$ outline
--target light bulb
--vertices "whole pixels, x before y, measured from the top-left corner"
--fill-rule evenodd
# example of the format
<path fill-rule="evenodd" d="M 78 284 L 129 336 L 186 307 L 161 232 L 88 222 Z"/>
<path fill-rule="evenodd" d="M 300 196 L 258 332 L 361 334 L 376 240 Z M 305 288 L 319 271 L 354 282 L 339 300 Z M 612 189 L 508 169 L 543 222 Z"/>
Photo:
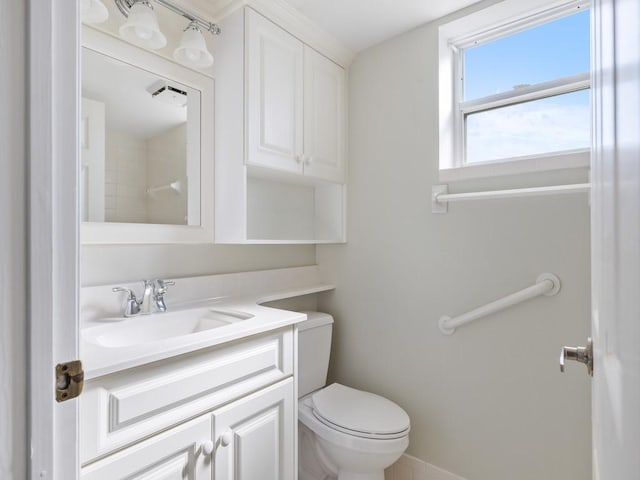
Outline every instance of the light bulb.
<path fill-rule="evenodd" d="M 206 68 L 213 64 L 213 58 L 208 50 L 205 40 L 195 20 L 191 21 L 183 33 L 180 44 L 173 54 L 174 58 L 179 62 L 190 67 Z"/>
<path fill-rule="evenodd" d="M 135 32 L 136 36 L 143 40 L 148 40 L 152 38 L 153 33 L 151 29 L 141 26 L 136 26 L 135 28 Z"/>
<path fill-rule="evenodd" d="M 198 50 L 190 48 L 185 48 L 184 51 L 185 56 L 187 57 L 189 61 L 195 62 L 199 62 L 202 56 L 202 53 Z"/>
<path fill-rule="evenodd" d="M 101 23 L 107 20 L 109 16 L 108 10 L 100 0 L 80 0 L 80 9 L 82 22 L 89 24 Z"/>
<path fill-rule="evenodd" d="M 148 0 L 135 0 L 129 11 L 129 14 L 125 23 L 119 29 L 120 35 L 128 41 L 135 44 L 146 48 L 155 49 L 163 48 L 167 42 L 166 38 L 161 32 L 152 6 Z"/>

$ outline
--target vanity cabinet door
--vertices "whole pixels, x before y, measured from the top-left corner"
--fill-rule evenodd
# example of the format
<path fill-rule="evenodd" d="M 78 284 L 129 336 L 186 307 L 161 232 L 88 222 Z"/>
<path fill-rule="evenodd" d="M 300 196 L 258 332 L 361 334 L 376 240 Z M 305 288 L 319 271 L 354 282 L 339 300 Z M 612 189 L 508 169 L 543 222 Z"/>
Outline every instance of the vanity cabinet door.
<path fill-rule="evenodd" d="M 248 147 L 246 162 L 250 164 L 302 174 L 302 165 L 301 158 L 303 146 L 303 43 L 261 15 L 251 9 L 246 9 L 246 42 L 247 48 L 246 59 L 247 109 Z"/>
<path fill-rule="evenodd" d="M 303 159 L 305 175 L 335 182 L 344 182 L 345 130 L 345 86 L 346 82 L 344 69 L 310 47 L 305 46 L 304 55 L 304 67 L 305 71 L 304 80 L 304 152 Z"/>
<path fill-rule="evenodd" d="M 295 415 L 296 403 L 294 398 L 293 379 L 288 379 L 218 410 L 214 412 L 215 436 L 217 446 L 215 462 L 215 480 L 294 480 L 296 460 L 295 435 Z"/>
<path fill-rule="evenodd" d="M 212 424 L 210 415 L 205 415 L 194 420 L 181 425 L 84 467 L 81 471 L 81 480 L 177 480 L 211 480 L 211 462 L 202 452 L 202 446 L 207 442 L 211 443 Z"/>

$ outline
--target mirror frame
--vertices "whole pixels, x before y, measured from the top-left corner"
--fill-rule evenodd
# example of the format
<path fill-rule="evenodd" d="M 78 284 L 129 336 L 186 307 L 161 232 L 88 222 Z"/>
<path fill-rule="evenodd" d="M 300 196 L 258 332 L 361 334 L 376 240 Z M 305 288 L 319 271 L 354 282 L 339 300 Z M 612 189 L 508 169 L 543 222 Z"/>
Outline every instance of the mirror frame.
<path fill-rule="evenodd" d="M 162 244 L 185 243 L 213 243 L 214 238 L 213 234 L 214 142 L 214 79 L 204 74 L 188 68 L 112 36 L 83 25 L 82 30 L 82 46 L 154 74 L 174 80 L 200 92 L 200 225 L 185 225 L 97 222 L 81 222 L 80 235 L 82 245 L 118 244 Z"/>

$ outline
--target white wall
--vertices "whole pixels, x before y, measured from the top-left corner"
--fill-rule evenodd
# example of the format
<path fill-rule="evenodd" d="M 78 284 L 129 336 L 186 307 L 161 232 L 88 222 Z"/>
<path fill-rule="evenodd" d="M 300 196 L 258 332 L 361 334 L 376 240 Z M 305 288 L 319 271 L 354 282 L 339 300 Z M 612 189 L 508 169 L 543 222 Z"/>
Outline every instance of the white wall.
<path fill-rule="evenodd" d="M 558 371 L 559 347 L 584 343 L 589 333 L 589 209 L 585 195 L 488 201 L 450 205 L 448 215 L 433 215 L 430 210 L 430 185 L 438 183 L 437 24 L 429 24 L 359 54 L 350 72 L 350 125 L 348 245 L 317 247 L 317 260 L 327 278 L 337 284 L 336 292 L 322 296 L 320 308 L 336 315 L 335 337 L 330 376 L 335 380 L 390 397 L 406 409 L 412 420 L 409 454 L 471 480 L 550 480 L 590 478 L 590 382 L 582 365 L 570 365 L 564 375 Z M 562 281 L 562 290 L 557 297 L 535 299 L 461 329 L 450 337 L 441 335 L 436 324 L 441 314 L 455 315 L 533 283 L 541 272 L 554 272 Z M 554 173 L 514 179 L 497 179 L 453 185 L 460 192 L 514 186 L 586 181 L 585 171 Z"/>
<path fill-rule="evenodd" d="M 25 142 L 25 100 L 26 68 L 25 64 L 26 12 L 25 2 L 3 2 L 0 21 L 0 109 L 0 366 L 0 477 L 4 480 L 21 480 L 26 478 L 26 378 L 24 365 L 27 359 L 26 339 L 26 223 L 25 180 L 26 155 Z"/>
<path fill-rule="evenodd" d="M 139 279 L 159 277 L 164 278 L 175 278 L 210 274 L 229 273 L 311 265 L 315 264 L 315 247 L 311 245 L 249 245 L 178 244 L 174 245 L 127 245 L 83 246 L 81 250 L 81 285 L 85 286 L 134 281 Z M 170 304 L 171 295 L 167 293 L 167 303 Z"/>

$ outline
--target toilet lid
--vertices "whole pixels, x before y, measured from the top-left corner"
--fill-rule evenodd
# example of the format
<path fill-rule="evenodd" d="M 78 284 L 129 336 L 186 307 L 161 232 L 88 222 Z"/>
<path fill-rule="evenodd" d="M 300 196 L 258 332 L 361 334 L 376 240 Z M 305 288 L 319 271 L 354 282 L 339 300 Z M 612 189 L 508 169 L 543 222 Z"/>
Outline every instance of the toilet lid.
<path fill-rule="evenodd" d="M 334 383 L 312 395 L 312 409 L 315 416 L 324 423 L 336 427 L 342 431 L 350 431 L 359 436 L 364 436 L 373 438 L 396 437 L 406 434 L 410 426 L 410 421 L 406 412 L 400 407 L 384 397 Z"/>

